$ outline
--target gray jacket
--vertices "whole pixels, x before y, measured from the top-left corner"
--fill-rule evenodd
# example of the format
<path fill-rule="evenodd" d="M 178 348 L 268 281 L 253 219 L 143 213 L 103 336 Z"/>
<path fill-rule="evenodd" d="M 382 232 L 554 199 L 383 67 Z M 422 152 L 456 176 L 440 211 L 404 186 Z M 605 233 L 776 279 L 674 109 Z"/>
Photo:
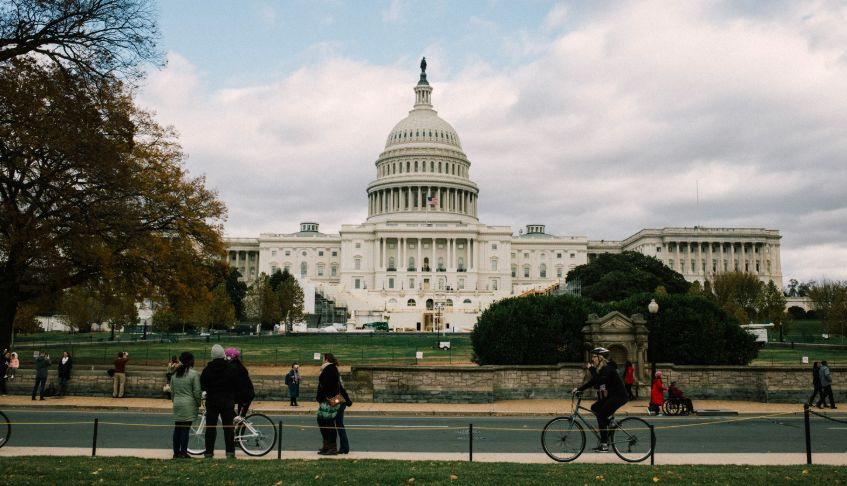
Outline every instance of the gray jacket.
<path fill-rule="evenodd" d="M 827 365 L 822 365 L 819 371 L 821 382 L 821 386 L 823 387 L 832 385 L 832 376 L 830 370 Z"/>

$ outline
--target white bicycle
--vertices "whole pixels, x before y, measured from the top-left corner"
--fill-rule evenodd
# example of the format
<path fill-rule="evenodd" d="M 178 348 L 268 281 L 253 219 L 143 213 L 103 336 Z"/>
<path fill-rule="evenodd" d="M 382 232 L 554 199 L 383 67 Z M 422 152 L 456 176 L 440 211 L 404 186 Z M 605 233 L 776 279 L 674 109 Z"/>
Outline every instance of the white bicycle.
<path fill-rule="evenodd" d="M 264 414 L 256 413 L 251 413 L 234 424 L 234 439 L 236 444 L 247 454 L 251 456 L 262 456 L 268 453 L 276 444 L 277 436 L 277 430 L 272 420 Z M 190 427 L 188 453 L 194 455 L 202 455 L 205 451 L 206 413 L 205 405 L 202 410 Z"/>

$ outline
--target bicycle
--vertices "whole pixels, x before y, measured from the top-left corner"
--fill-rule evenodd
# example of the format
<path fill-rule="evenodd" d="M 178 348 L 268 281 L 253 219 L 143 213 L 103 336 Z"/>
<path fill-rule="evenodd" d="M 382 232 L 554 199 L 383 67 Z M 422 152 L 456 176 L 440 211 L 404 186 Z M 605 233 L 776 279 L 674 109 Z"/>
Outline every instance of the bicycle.
<path fill-rule="evenodd" d="M 258 413 L 251 413 L 234 423 L 234 439 L 236 444 L 247 454 L 251 456 L 262 456 L 268 453 L 276 444 L 277 436 L 277 430 L 272 420 L 264 414 Z M 206 411 L 204 406 L 202 411 L 195 420 L 190 427 L 188 453 L 194 455 L 199 455 L 205 453 Z"/>
<path fill-rule="evenodd" d="M 570 462 L 576 459 L 583 453 L 586 446 L 585 426 L 596 435 L 599 443 L 600 439 L 599 431 L 590 425 L 580 414 L 580 410 L 591 412 L 588 408 L 581 406 L 582 392 L 572 394 L 572 413 L 568 416 L 562 416 L 554 418 L 545 425 L 541 437 L 542 446 L 546 454 L 552 459 L 559 462 Z M 608 440 L 613 451 L 624 461 L 634 463 L 643 461 L 649 457 L 653 450 L 653 446 L 649 424 L 640 418 L 630 417 L 617 421 L 614 417 L 610 417 Z"/>
<path fill-rule="evenodd" d="M 0 410 L 0 449 L 8 442 L 11 432 L 11 424 L 7 416 Z"/>

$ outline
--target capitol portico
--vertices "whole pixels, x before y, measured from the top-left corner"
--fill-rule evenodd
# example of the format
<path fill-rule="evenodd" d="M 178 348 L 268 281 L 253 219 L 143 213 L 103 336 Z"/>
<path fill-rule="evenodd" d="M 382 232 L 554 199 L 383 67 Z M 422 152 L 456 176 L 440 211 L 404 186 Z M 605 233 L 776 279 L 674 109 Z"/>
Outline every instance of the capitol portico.
<path fill-rule="evenodd" d="M 780 237 L 778 230 L 745 228 L 679 228 L 645 229 L 621 241 L 592 241 L 583 236 L 558 236 L 547 234 L 544 224 L 530 224 L 516 236 L 511 227 L 482 225 L 477 218 L 479 188 L 470 178 L 471 162 L 464 152 L 457 131 L 435 112 L 423 62 L 412 111 L 389 132 L 384 149 L 376 161 L 376 177 L 367 187 L 368 218 L 361 224 L 343 225 L 338 234 L 321 234 L 318 222 L 302 222 L 298 233 L 262 234 L 257 238 L 226 238 L 229 264 L 239 269 L 248 284 L 260 274 L 286 269 L 298 278 L 307 296 L 316 293 L 348 308 L 353 322 L 387 321 L 393 330 L 471 330 L 479 313 L 497 300 L 535 289 L 549 289 L 563 283 L 569 270 L 600 253 L 634 250 L 655 257 L 690 280 L 702 281 L 717 273 L 736 270 L 752 273 L 764 281 L 773 280 L 781 288 Z"/>

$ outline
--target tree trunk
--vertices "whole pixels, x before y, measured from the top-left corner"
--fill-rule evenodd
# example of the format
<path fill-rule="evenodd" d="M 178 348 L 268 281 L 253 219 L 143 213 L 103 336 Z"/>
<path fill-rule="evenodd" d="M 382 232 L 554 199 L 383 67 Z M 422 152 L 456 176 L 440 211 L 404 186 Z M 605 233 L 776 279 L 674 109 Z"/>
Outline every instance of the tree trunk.
<path fill-rule="evenodd" d="M 11 292 L 0 292 L 0 350 L 9 349 L 11 344 L 14 322 L 18 306 L 18 301 L 11 294 Z"/>

